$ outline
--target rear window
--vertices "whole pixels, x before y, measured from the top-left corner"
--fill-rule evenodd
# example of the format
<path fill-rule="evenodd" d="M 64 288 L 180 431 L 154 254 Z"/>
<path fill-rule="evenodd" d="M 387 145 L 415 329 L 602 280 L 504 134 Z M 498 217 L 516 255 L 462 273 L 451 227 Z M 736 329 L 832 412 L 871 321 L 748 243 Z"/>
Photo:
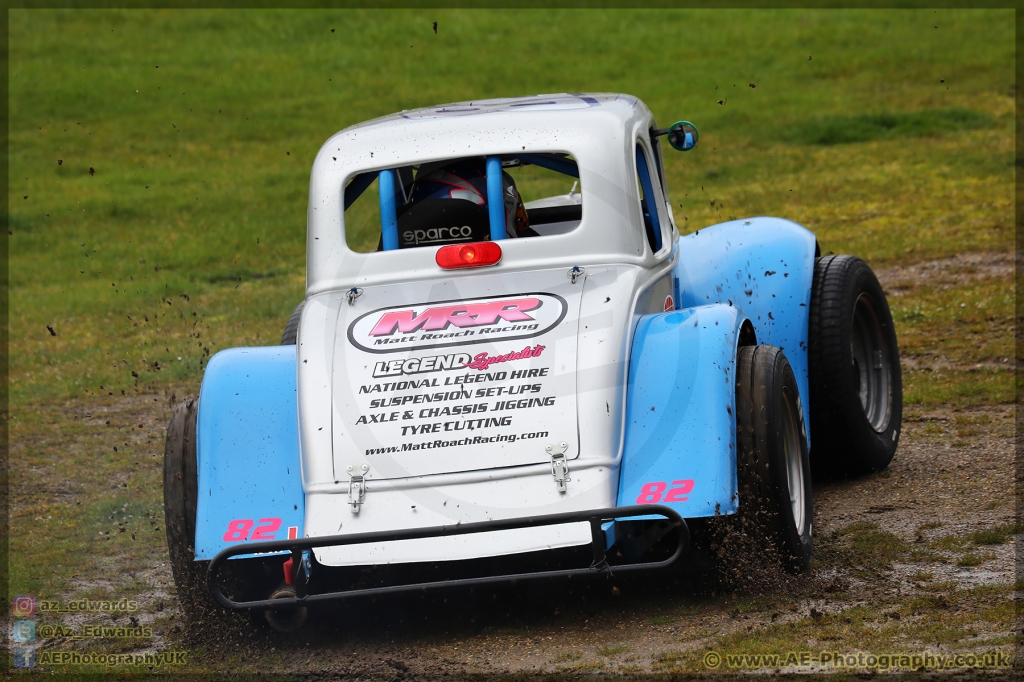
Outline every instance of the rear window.
<path fill-rule="evenodd" d="M 366 253 L 384 250 L 412 248 L 503 239 L 532 238 L 568 233 L 582 221 L 582 195 L 577 164 L 569 154 L 521 153 L 493 157 L 465 157 L 356 175 L 346 185 L 344 225 L 347 245 L 354 251 Z M 499 227 L 498 234 L 492 235 L 492 223 Z M 380 189 L 383 185 L 386 190 L 382 201 Z M 382 231 L 382 224 L 391 228 Z"/>

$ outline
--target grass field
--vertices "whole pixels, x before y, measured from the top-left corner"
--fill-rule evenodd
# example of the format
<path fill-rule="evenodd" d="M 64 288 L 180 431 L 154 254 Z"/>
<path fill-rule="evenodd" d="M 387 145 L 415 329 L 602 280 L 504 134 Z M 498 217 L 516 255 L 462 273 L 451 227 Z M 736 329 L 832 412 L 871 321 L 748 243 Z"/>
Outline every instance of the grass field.
<path fill-rule="evenodd" d="M 164 553 L 159 465 L 164 425 L 146 421 L 146 403 L 196 394 L 208 355 L 232 346 L 276 344 L 289 313 L 303 295 L 306 196 L 310 165 L 322 141 L 348 125 L 406 108 L 470 99 L 567 91 L 620 91 L 643 98 L 663 125 L 684 117 L 697 123 L 703 136 L 696 152 L 666 156 L 669 189 L 685 232 L 733 217 L 777 214 L 815 230 L 824 252 L 857 254 L 879 269 L 973 253 L 1009 253 L 1014 243 L 1014 24 L 1012 10 L 775 11 L 435 10 L 392 11 L 11 10 L 10 15 L 10 392 L 12 459 L 11 591 L 56 595 L 91 589 L 87 578 L 118 569 L 122 586 Z M 925 282 L 891 301 L 906 358 L 944 358 L 939 369 L 924 362 L 905 367 L 905 402 L 925 408 L 1013 402 L 1013 280 L 1000 274 L 955 291 Z M 109 429 L 125 434 L 112 451 Z"/>

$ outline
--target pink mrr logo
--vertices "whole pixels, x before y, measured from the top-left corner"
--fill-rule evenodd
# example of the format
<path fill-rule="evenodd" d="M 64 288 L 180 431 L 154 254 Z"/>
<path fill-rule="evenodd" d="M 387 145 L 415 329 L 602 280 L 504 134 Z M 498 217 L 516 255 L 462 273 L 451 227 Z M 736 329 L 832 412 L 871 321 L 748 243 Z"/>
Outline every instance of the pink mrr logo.
<path fill-rule="evenodd" d="M 417 315 L 414 310 L 402 310 L 386 312 L 369 332 L 370 337 L 390 336 L 397 332 L 407 334 L 419 331 L 438 331 L 446 329 L 449 325 L 462 328 L 492 325 L 501 322 L 532 322 L 535 318 L 525 313 L 541 307 L 543 303 L 539 298 L 531 297 L 513 299 L 504 299 L 479 303 L 461 304 L 430 308 Z"/>
<path fill-rule="evenodd" d="M 488 298 L 465 299 L 408 304 L 367 311 L 348 326 L 347 337 L 352 346 L 369 353 L 404 353 L 408 351 L 530 339 L 542 336 L 559 325 L 568 313 L 568 305 L 562 297 L 552 293 L 531 292 Z"/>

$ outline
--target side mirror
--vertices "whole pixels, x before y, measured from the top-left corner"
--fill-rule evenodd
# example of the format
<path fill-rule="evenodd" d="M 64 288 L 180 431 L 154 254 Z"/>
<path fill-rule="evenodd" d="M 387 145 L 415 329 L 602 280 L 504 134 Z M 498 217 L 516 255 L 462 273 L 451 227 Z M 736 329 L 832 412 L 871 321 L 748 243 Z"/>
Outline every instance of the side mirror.
<path fill-rule="evenodd" d="M 672 125 L 667 131 L 667 136 L 669 144 L 675 149 L 683 152 L 688 151 L 696 147 L 699 139 L 699 133 L 695 125 L 687 121 L 679 121 Z"/>

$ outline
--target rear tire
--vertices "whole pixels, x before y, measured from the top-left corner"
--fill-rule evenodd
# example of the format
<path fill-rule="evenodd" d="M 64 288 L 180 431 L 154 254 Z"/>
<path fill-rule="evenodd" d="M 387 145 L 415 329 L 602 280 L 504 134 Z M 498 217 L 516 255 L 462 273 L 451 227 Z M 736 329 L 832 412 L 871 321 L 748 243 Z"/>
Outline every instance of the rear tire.
<path fill-rule="evenodd" d="M 287 322 L 282 337 L 281 345 L 296 345 L 298 329 L 302 311 L 306 302 L 304 300 L 297 305 Z"/>
<path fill-rule="evenodd" d="M 277 610 L 268 610 L 263 612 L 266 623 L 275 631 L 281 633 L 287 633 L 300 629 L 306 622 L 308 615 L 307 607 L 297 607 L 297 608 Z M 291 599 L 296 597 L 296 589 L 290 585 L 282 585 L 270 595 L 267 599 Z"/>
<path fill-rule="evenodd" d="M 812 518 L 813 510 L 810 469 L 802 408 L 795 376 L 783 352 L 773 345 L 744 346 L 738 349 L 736 383 L 737 453 L 740 511 L 758 532 L 770 539 L 779 551 L 784 568 L 791 573 L 800 573 L 808 568 L 812 552 Z"/>
<path fill-rule="evenodd" d="M 891 314 L 883 291 L 871 268 L 859 258 L 840 254 L 816 259 L 812 289 L 809 330 L 809 376 L 810 380 L 812 463 L 817 473 L 853 475 L 882 470 L 889 465 L 896 451 L 902 417 L 902 388 L 898 346 Z"/>
<path fill-rule="evenodd" d="M 214 605 L 206 587 L 206 561 L 195 561 L 194 538 L 195 534 L 197 490 L 196 428 L 198 407 L 197 400 L 189 399 L 178 404 L 175 408 L 168 426 L 165 445 L 163 486 L 164 490 L 165 525 L 172 572 L 183 614 L 189 623 L 201 623 L 209 616 Z"/>

